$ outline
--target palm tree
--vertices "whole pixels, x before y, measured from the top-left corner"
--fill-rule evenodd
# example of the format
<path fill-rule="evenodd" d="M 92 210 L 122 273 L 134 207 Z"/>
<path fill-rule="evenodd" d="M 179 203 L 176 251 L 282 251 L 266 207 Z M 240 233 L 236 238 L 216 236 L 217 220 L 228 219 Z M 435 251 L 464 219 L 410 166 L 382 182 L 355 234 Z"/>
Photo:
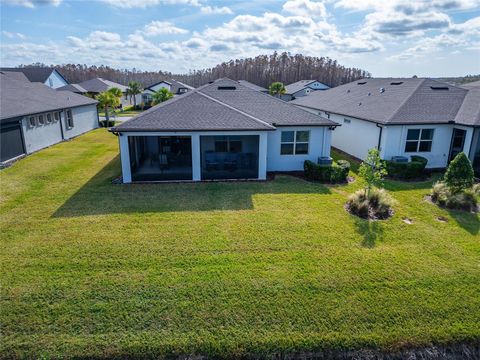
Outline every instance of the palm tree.
<path fill-rule="evenodd" d="M 166 88 L 161 88 L 161 89 L 157 91 L 152 94 L 153 102 L 154 105 L 161 103 L 170 99 L 173 97 L 173 93 L 171 92 Z"/>
<path fill-rule="evenodd" d="M 131 96 L 133 96 L 134 104 L 134 109 L 136 109 L 136 95 L 141 94 L 143 90 L 142 86 L 139 82 L 135 81 L 130 81 L 128 84 L 127 94 Z"/>
<path fill-rule="evenodd" d="M 109 109 L 111 108 L 115 108 L 120 105 L 120 98 L 118 98 L 111 90 L 110 92 L 111 88 L 109 91 L 106 91 L 99 94 L 96 98 L 99 101 L 98 106 L 105 111 L 105 115 L 106 119 L 105 123 L 105 127 L 108 127 L 110 121 L 109 114 Z"/>
<path fill-rule="evenodd" d="M 285 94 L 286 90 L 286 89 L 283 83 L 281 82 L 274 82 L 270 85 L 269 90 L 270 95 L 274 96 L 279 97 L 284 94 Z"/>

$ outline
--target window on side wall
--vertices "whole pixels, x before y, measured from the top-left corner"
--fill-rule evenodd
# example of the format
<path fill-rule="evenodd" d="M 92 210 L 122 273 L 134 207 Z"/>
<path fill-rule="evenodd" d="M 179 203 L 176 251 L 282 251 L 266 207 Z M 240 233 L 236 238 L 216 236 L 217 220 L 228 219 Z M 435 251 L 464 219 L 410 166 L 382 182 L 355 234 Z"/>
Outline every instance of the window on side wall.
<path fill-rule="evenodd" d="M 58 112 L 54 112 L 53 115 L 53 120 L 54 122 L 58 122 L 60 119 L 60 113 Z"/>
<path fill-rule="evenodd" d="M 52 123 L 52 113 L 47 113 L 46 116 L 46 123 L 48 124 Z"/>
<path fill-rule="evenodd" d="M 74 124 L 72 111 L 70 108 L 68 111 L 67 109 L 65 113 L 66 115 L 66 124 L 68 129 L 70 129 L 74 127 Z"/>
<path fill-rule="evenodd" d="M 431 152 L 433 140 L 434 129 L 408 129 L 406 143 L 405 148 L 405 152 Z"/>
<path fill-rule="evenodd" d="M 309 148 L 309 139 L 310 131 L 281 131 L 281 142 L 280 155 L 303 155 L 308 154 Z"/>
<path fill-rule="evenodd" d="M 28 117 L 28 127 L 31 128 L 32 128 L 36 126 L 36 121 L 35 116 L 32 116 Z"/>
<path fill-rule="evenodd" d="M 45 123 L 45 117 L 42 113 L 41 115 L 38 115 L 38 125 L 44 125 Z"/>

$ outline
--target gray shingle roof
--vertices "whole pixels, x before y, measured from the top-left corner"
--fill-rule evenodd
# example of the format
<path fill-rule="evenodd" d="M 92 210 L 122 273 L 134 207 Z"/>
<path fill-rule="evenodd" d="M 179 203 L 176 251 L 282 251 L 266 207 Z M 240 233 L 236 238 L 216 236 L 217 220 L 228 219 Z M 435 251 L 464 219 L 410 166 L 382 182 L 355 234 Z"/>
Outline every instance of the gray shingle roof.
<path fill-rule="evenodd" d="M 472 82 L 471 82 L 460 85 L 460 87 L 467 89 L 480 88 L 480 80 Z"/>
<path fill-rule="evenodd" d="M 229 79 L 220 79 L 212 83 L 208 84 L 189 92 L 185 96 L 177 97 L 154 107 L 116 127 L 114 131 L 184 131 L 207 130 L 273 130 L 277 126 L 329 126 L 336 125 L 334 122 L 291 105 L 283 101 L 266 94 L 253 90 Z"/>
<path fill-rule="evenodd" d="M 308 85 L 317 81 L 318 80 L 301 80 L 294 83 L 290 84 L 285 87 L 286 89 L 286 94 L 292 95 L 297 92 L 303 89 L 308 86 Z"/>
<path fill-rule="evenodd" d="M 383 124 L 409 124 L 432 123 L 446 123 L 455 121 L 458 112 L 467 94 L 468 90 L 430 79 L 412 78 L 375 78 L 360 80 L 324 91 L 317 91 L 306 97 L 296 99 L 290 103 L 297 105 L 367 120 Z"/>
<path fill-rule="evenodd" d="M 182 88 L 185 88 L 189 91 L 194 89 L 194 87 L 173 79 L 172 79 L 168 81 L 164 80 L 157 82 L 145 88 L 148 90 L 155 91 L 151 88 L 159 84 L 164 83 L 170 85 L 170 90 L 173 94 L 177 94 L 181 93 L 178 91 Z"/>
<path fill-rule="evenodd" d="M 8 71 L 2 70 L 0 73 L 13 79 L 26 82 L 30 82 L 26 76 L 21 72 L 12 71 Z"/>
<path fill-rule="evenodd" d="M 124 85 L 108 80 L 101 78 L 94 78 L 74 85 L 77 85 L 86 90 L 86 92 L 95 93 L 100 93 L 108 90 L 112 88 L 119 88 L 122 92 L 126 92 L 128 87 Z"/>
<path fill-rule="evenodd" d="M 0 68 L 1 71 L 8 71 L 21 72 L 27 77 L 29 81 L 34 82 L 39 82 L 44 83 L 55 69 L 48 67 L 23 67 L 19 68 Z M 57 71 L 60 76 L 64 77 Z"/>
<path fill-rule="evenodd" d="M 0 74 L 0 119 L 4 119 L 49 111 L 75 107 L 97 103 L 97 101 L 81 95 L 66 91 L 59 92 L 45 85 L 38 83 L 33 83 L 16 80 L 10 77 Z"/>
<path fill-rule="evenodd" d="M 455 122 L 461 124 L 476 126 L 480 126 L 480 87 L 478 88 L 473 88 L 469 90 L 455 118 Z"/>
<path fill-rule="evenodd" d="M 269 90 L 263 87 L 257 85 L 253 83 L 249 82 L 245 80 L 238 80 L 238 81 L 240 84 L 257 91 L 264 92 L 268 92 Z"/>
<path fill-rule="evenodd" d="M 81 94 L 89 92 L 87 90 L 83 88 L 78 84 L 69 84 L 64 86 L 63 86 L 56 89 L 58 91 L 72 91 L 72 92 Z"/>

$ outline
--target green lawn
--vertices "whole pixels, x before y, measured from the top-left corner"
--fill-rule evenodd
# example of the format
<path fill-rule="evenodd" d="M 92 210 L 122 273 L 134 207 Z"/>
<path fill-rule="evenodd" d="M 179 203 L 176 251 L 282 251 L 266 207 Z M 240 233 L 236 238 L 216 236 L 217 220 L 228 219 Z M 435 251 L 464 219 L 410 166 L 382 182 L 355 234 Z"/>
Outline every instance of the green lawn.
<path fill-rule="evenodd" d="M 480 339 L 480 222 L 477 215 L 440 209 L 423 200 L 432 182 L 414 183 L 386 182 L 386 187 L 398 202 L 395 214 L 391 220 L 371 223 L 352 217 L 343 208 L 347 195 L 360 187 L 362 183 L 328 187 L 281 175 L 269 182 L 127 185 L 112 185 L 110 180 L 120 173 L 117 138 L 102 128 L 76 139 L 54 146 L 26 158 L 0 173 L 1 287 L 0 321 L 1 325 L 0 357 L 26 358 L 151 357 L 162 355 L 197 354 L 232 356 L 273 353 L 277 351 L 328 350 L 373 348 L 387 351 L 414 346 L 476 342 Z M 414 223 L 410 226 L 401 220 L 410 217 Z M 446 217 L 447 222 L 436 221 L 439 216 Z"/>

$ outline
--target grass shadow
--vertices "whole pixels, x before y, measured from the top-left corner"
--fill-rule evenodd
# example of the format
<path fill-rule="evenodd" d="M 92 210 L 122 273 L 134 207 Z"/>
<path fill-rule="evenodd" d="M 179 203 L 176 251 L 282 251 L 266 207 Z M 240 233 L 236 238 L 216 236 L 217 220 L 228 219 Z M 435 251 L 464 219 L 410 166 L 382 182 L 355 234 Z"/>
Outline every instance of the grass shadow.
<path fill-rule="evenodd" d="M 382 239 L 384 232 L 383 226 L 382 226 L 380 221 L 370 221 L 356 217 L 355 218 L 355 224 L 357 232 L 363 237 L 361 244 L 362 246 L 367 248 L 371 248 L 375 247 L 377 242 Z"/>
<path fill-rule="evenodd" d="M 473 235 L 478 235 L 480 232 L 480 221 L 478 213 L 470 213 L 465 211 L 453 210 L 448 210 L 449 214 L 456 222 L 460 227 L 468 232 Z"/>
<path fill-rule="evenodd" d="M 330 190 L 324 185 L 305 181 L 291 176 L 277 176 L 274 181 L 258 182 L 254 181 L 236 182 L 184 183 L 119 184 L 112 184 L 112 180 L 119 175 L 120 163 L 119 155 L 117 156 L 86 183 L 63 204 L 56 210 L 52 217 L 70 217 L 122 213 L 137 213 L 160 212 L 229 210 L 253 210 L 253 195 L 258 194 L 329 194 Z"/>

